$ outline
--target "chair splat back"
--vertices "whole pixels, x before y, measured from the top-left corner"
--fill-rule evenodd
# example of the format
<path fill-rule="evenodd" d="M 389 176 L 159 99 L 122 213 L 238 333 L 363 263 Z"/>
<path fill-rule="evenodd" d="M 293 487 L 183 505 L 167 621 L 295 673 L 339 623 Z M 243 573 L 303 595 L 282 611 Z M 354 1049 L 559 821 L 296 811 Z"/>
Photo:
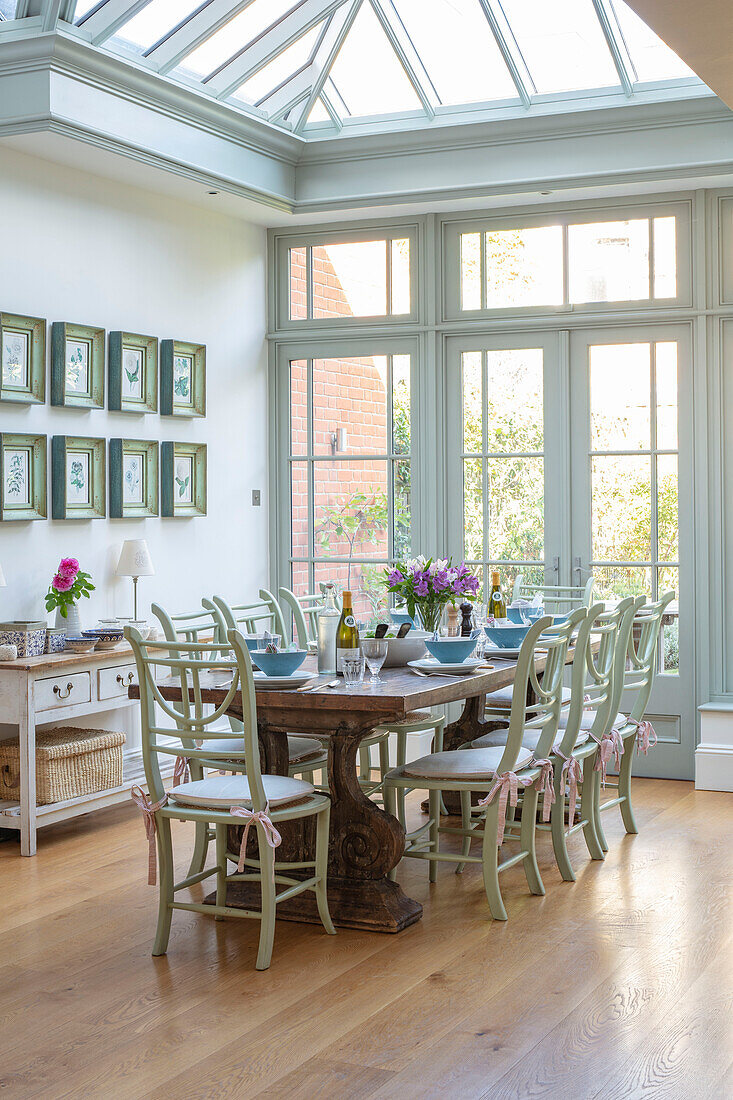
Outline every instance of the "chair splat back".
<path fill-rule="evenodd" d="M 537 703 L 526 705 L 526 688 L 523 696 L 519 694 L 517 680 L 513 697 L 510 724 L 516 707 L 524 715 L 523 737 L 528 729 L 540 731 L 534 755 L 537 760 L 547 758 L 556 739 L 562 706 L 563 684 L 568 650 L 573 633 L 586 619 L 586 609 L 578 608 L 572 612 L 564 622 L 553 626 L 551 617 L 544 617 L 538 621 L 542 627 L 536 641 L 532 658 L 526 673 Z M 537 674 L 535 656 L 544 655 L 545 665 L 541 680 Z M 531 629 L 525 638 L 517 668 L 518 672 L 524 649 L 532 633 Z"/>
<path fill-rule="evenodd" d="M 639 601 L 636 608 L 636 613 L 630 626 L 620 691 L 634 691 L 635 697 L 628 719 L 639 722 L 643 719 L 650 697 L 657 669 L 657 647 L 663 619 L 667 607 L 674 598 L 674 592 L 669 591 L 654 603 L 639 605 L 644 600 Z"/>
<path fill-rule="evenodd" d="M 196 643 L 202 641 L 202 634 L 217 645 L 223 645 L 226 641 L 227 629 L 218 608 L 205 606 L 207 601 L 202 601 L 202 608 L 195 611 L 173 615 L 160 605 L 152 603 L 151 610 L 161 624 L 165 639 L 172 642 L 178 640 Z"/>
<path fill-rule="evenodd" d="M 318 620 L 318 615 L 324 604 L 324 593 L 313 593 L 297 597 L 290 589 L 282 587 L 279 590 L 279 598 L 282 609 L 286 613 L 290 613 L 293 622 L 292 639 L 297 641 L 299 648 L 307 648 L 309 642 L 317 642 Z"/>
<path fill-rule="evenodd" d="M 542 592 L 545 609 L 552 614 L 564 614 L 577 607 L 589 607 L 592 600 L 594 584 L 593 576 L 589 577 L 584 585 L 571 586 L 551 585 L 535 585 L 524 582 L 524 576 L 520 572 L 515 579 L 512 594 L 512 602 L 519 600 L 531 600 L 537 592 Z"/>
<path fill-rule="evenodd" d="M 280 635 L 284 643 L 287 639 L 285 623 L 278 601 L 272 593 L 263 588 L 259 590 L 259 599 L 253 603 L 230 604 L 220 596 L 214 596 L 212 601 L 204 600 L 203 605 L 208 608 L 217 608 L 228 631 L 242 629 L 249 634 L 257 633 L 264 628 Z"/>

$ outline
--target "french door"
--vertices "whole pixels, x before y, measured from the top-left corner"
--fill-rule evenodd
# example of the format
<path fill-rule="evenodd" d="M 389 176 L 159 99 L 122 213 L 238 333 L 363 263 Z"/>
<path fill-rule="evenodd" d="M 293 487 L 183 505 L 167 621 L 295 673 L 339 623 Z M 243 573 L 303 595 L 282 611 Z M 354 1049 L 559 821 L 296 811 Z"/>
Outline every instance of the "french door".
<path fill-rule="evenodd" d="M 445 399 L 448 452 L 445 489 L 449 552 L 470 562 L 481 576 L 486 593 L 490 568 L 499 568 L 508 587 L 520 571 L 531 583 L 581 584 L 592 572 L 596 580 L 595 597 L 613 603 L 632 593 L 654 598 L 673 588 L 676 595 L 660 641 L 658 675 L 648 709 L 660 739 L 658 749 L 635 764 L 638 773 L 691 778 L 695 736 L 694 640 L 691 574 L 693 543 L 690 335 L 686 325 L 651 325 L 565 332 L 529 332 L 449 338 L 447 342 Z"/>

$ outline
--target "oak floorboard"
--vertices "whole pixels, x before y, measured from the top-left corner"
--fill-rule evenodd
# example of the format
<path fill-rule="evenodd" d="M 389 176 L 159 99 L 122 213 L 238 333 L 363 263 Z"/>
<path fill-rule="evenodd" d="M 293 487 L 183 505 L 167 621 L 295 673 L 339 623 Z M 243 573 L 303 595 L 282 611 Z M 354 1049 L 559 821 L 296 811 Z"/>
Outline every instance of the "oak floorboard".
<path fill-rule="evenodd" d="M 725 980 L 733 969 L 733 942 L 729 933 L 732 796 L 694 790 L 688 782 L 635 780 L 638 836 L 626 837 L 617 810 L 603 815 L 610 848 L 605 862 L 590 862 L 580 835 L 569 842 L 578 882 L 562 883 L 554 863 L 549 836 L 539 836 L 539 861 L 547 892 L 544 898 L 530 896 L 520 866 L 501 877 L 510 921 L 490 922 L 479 868 L 471 866 L 458 878 L 447 864 L 431 886 L 423 862 L 404 861 L 397 874 L 406 892 L 425 906 L 423 920 L 396 937 L 346 930 L 327 938 L 318 927 L 279 921 L 271 970 L 253 971 L 259 924 L 246 920 L 214 922 L 195 914 L 175 913 L 168 956 L 155 960 L 150 957 L 157 893 L 145 885 L 146 843 L 138 811 L 124 805 L 43 829 L 37 858 L 20 859 L 16 841 L 0 844 L 0 950 L 5 961 L 0 1009 L 0 1089 L 11 1100 L 144 1100 L 216 1098 L 392 1100 L 561 1096 L 565 1099 L 711 1097 L 731 1095 L 730 985 Z M 183 825 L 173 837 L 179 874 L 185 873 L 193 832 Z M 412 820 L 421 821 L 417 791 L 408 802 Z M 205 883 L 189 891 L 197 899 L 208 890 Z"/>

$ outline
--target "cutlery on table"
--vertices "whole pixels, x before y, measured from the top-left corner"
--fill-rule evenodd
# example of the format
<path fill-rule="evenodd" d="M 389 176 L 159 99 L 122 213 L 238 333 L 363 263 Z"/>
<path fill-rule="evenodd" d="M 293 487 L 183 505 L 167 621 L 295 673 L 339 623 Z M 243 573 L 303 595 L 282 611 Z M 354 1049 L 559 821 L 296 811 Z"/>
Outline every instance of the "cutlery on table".
<path fill-rule="evenodd" d="M 296 690 L 299 692 L 311 692 L 322 689 L 329 688 L 334 688 L 340 686 L 341 680 L 336 679 L 323 684 L 307 685 Z"/>

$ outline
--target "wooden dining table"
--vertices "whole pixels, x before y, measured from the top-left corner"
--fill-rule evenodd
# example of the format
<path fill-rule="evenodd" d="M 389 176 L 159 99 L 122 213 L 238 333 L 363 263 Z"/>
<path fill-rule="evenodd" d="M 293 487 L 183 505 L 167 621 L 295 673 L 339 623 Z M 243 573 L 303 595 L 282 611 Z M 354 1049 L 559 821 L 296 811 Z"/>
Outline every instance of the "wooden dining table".
<path fill-rule="evenodd" d="M 339 926 L 397 934 L 420 919 L 423 907 L 386 876 L 402 859 L 406 835 L 398 820 L 365 795 L 359 784 L 357 761 L 359 745 L 378 724 L 404 718 L 412 711 L 463 701 L 462 714 L 445 728 L 444 749 L 455 749 L 497 726 L 484 718 L 485 695 L 513 683 L 516 661 L 491 658 L 491 665 L 470 675 L 418 676 L 408 668 L 382 670 L 383 685 L 347 686 L 341 678 L 338 687 L 327 687 L 333 676 L 317 677 L 314 657 L 309 657 L 303 671 L 314 668 L 313 690 L 257 689 L 258 728 L 263 773 L 288 775 L 288 733 L 325 735 L 328 743 L 328 782 L 332 803 L 330 827 L 328 894 L 332 920 Z M 313 818 L 277 824 L 283 840 L 277 858 L 289 862 L 314 860 L 315 831 Z M 319 923 L 314 894 L 305 892 L 278 905 L 278 918 Z M 229 883 L 227 904 L 235 907 L 258 908 L 259 886 L 255 883 Z M 220 675 L 209 673 L 201 675 L 202 699 L 206 703 L 221 704 L 227 694 Z M 181 701 L 180 681 L 170 678 L 157 682 L 162 694 L 169 701 Z M 233 717 L 242 718 L 241 697 L 237 692 L 227 710 Z M 232 826 L 231 848 L 238 851 L 241 828 Z M 250 832 L 248 854 L 256 856 L 255 829 Z M 139 690 L 135 684 L 130 689 L 131 697 L 138 697 Z M 538 658 L 537 670 L 542 672 L 543 660 Z"/>

